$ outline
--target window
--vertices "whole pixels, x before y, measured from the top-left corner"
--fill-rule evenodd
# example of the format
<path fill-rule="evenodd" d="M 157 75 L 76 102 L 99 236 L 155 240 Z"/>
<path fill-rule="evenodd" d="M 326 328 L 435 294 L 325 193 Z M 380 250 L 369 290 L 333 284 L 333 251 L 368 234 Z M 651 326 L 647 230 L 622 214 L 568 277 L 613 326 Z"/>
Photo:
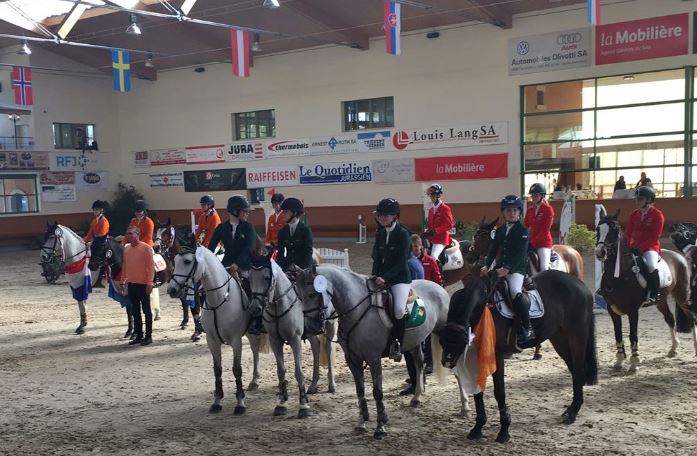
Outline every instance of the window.
<path fill-rule="evenodd" d="M 95 124 L 53 123 L 54 149 L 96 149 Z"/>
<path fill-rule="evenodd" d="M 0 214 L 29 213 L 38 212 L 38 200 L 36 180 L 36 175 L 17 174 L 19 175 L 5 174 L 7 175 L 0 175 Z"/>
<path fill-rule="evenodd" d="M 238 113 L 234 113 L 232 116 L 234 136 L 235 140 L 241 140 L 261 138 L 272 138 L 276 136 L 275 115 L 275 109 L 267 110 Z"/>
<path fill-rule="evenodd" d="M 343 102 L 344 131 L 351 131 L 367 129 L 394 127 L 394 101 L 393 97 L 385 97 L 370 99 L 349 101 Z"/>

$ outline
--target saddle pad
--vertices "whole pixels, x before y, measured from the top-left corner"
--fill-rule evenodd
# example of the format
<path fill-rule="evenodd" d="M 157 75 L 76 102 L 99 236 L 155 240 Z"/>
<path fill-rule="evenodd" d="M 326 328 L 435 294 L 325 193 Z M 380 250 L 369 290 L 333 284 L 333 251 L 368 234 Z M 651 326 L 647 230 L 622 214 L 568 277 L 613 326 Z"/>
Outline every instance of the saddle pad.
<path fill-rule="evenodd" d="M 443 270 L 446 271 L 454 270 L 463 267 L 464 263 L 463 257 L 460 248 L 459 242 L 453 239 L 453 246 L 445 250 L 446 262 L 443 266 Z"/>
<path fill-rule="evenodd" d="M 153 256 L 155 271 L 158 272 L 164 271 L 167 267 L 167 265 L 163 257 L 159 254 L 155 253 Z"/>
<path fill-rule="evenodd" d="M 660 288 L 666 288 L 672 285 L 673 281 L 673 277 L 667 263 L 661 258 L 657 264 L 657 269 L 659 273 Z M 647 283 L 645 278 L 641 272 L 636 273 L 637 280 L 642 288 L 647 288 Z M 638 262 L 643 260 L 637 259 Z"/>
<path fill-rule="evenodd" d="M 426 308 L 422 299 L 417 297 L 413 302 L 407 304 L 407 314 L 410 315 L 405 328 L 414 328 L 419 326 L 423 324 L 426 320 Z"/>
<path fill-rule="evenodd" d="M 537 319 L 544 316 L 544 305 L 537 289 L 524 292 L 526 293 L 530 302 L 530 309 L 529 314 L 531 319 Z M 496 291 L 494 295 L 494 303 L 499 313 L 505 318 L 512 319 L 515 317 L 515 312 L 511 309 L 506 301 L 499 291 Z"/>

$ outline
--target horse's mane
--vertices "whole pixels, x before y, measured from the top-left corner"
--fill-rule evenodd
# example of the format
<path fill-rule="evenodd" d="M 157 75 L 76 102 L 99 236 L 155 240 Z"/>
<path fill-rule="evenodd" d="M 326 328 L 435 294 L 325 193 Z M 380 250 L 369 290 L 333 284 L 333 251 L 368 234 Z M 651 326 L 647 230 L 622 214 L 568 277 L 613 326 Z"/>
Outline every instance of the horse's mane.
<path fill-rule="evenodd" d="M 78 235 L 70 228 L 66 226 L 58 224 L 57 227 L 61 228 L 64 232 L 66 231 L 70 234 L 75 237 L 83 243 L 84 243 L 84 241 L 82 237 Z"/>
<path fill-rule="evenodd" d="M 484 298 L 481 303 L 470 296 L 474 293 L 477 292 L 483 293 L 485 298 L 488 287 L 486 280 L 481 278 L 477 278 L 468 282 L 465 287 L 455 292 L 451 297 L 447 320 L 449 322 L 453 322 L 465 326 L 473 326 L 478 323 L 485 305 Z"/>

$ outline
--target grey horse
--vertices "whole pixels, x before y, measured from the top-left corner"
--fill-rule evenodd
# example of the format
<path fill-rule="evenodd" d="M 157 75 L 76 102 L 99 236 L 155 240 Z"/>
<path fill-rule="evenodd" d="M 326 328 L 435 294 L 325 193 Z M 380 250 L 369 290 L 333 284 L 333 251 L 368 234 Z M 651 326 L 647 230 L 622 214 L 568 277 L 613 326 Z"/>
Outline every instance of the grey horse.
<path fill-rule="evenodd" d="M 373 396 L 375 400 L 378 416 L 373 438 L 380 440 L 386 436 L 386 426 L 388 419 L 383 401 L 381 358 L 388 344 L 392 326 L 371 278 L 333 265 L 320 265 L 300 273 L 297 282 L 302 300 L 307 303 L 315 303 L 322 299 L 322 293 L 326 293 L 331 299 L 339 318 L 339 339 L 344 352 L 346 361 L 354 377 L 360 411 L 357 429 L 365 430 L 365 424 L 369 419 L 368 405 L 365 397 L 364 362 L 370 368 L 373 385 Z M 412 288 L 425 303 L 426 309 L 426 320 L 419 326 L 406 330 L 402 348 L 411 352 L 415 359 L 417 384 L 415 394 L 411 402 L 414 407 L 420 404 L 420 396 L 423 391 L 424 366 L 421 342 L 433 332 L 432 342 L 434 359 L 441 359 L 441 348 L 437 334 L 446 324 L 449 301 L 449 295 L 443 288 L 432 282 L 423 280 L 412 281 Z M 324 276 L 327 288 L 320 293 L 313 284 L 317 276 Z M 435 363 L 436 374 L 441 379 L 446 373 L 440 363 Z"/>

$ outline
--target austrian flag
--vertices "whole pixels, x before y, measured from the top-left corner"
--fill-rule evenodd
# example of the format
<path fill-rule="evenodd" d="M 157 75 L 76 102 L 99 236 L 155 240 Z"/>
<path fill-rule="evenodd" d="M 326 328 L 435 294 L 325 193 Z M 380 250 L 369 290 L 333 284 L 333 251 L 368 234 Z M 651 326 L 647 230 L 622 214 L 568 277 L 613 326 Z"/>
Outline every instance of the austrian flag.
<path fill-rule="evenodd" d="M 32 80 L 31 68 L 21 67 L 13 67 L 12 72 L 12 82 L 15 94 L 15 104 L 20 105 L 33 105 Z"/>
<path fill-rule="evenodd" d="M 231 30 L 232 63 L 234 76 L 239 77 L 250 77 L 250 47 L 249 32 L 238 30 Z"/>

